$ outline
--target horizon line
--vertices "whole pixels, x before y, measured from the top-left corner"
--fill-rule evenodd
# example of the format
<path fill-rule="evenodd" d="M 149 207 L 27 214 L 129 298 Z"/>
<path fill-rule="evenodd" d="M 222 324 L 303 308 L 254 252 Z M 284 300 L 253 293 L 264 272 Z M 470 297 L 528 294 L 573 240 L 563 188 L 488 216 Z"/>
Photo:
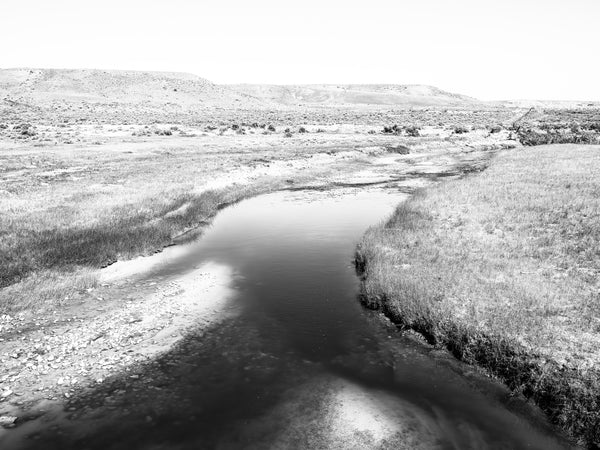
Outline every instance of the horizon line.
<path fill-rule="evenodd" d="M 77 68 L 69 67 L 44 67 L 22 66 L 20 67 L 0 67 L 0 70 L 28 70 L 83 71 L 116 72 L 155 73 L 170 74 L 183 74 L 195 76 L 203 79 L 215 85 L 222 86 L 233 86 L 237 85 L 258 86 L 277 86 L 281 87 L 304 86 L 422 86 L 431 87 L 452 94 L 460 95 L 484 103 L 507 102 L 542 102 L 565 103 L 596 103 L 600 105 L 600 100 L 586 99 L 567 99 L 563 100 L 547 98 L 498 98 L 490 100 L 482 100 L 477 97 L 452 90 L 441 88 L 433 84 L 409 82 L 410 83 L 370 82 L 302 82 L 290 83 L 268 82 L 229 82 L 225 83 L 212 80 L 193 72 L 181 70 L 159 70 L 137 69 L 116 69 L 81 67 Z"/>

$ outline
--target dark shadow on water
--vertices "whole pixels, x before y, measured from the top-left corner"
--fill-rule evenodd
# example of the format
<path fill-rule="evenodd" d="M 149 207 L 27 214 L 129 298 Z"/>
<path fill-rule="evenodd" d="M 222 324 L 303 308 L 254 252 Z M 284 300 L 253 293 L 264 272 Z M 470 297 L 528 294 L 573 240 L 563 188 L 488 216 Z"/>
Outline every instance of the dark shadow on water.
<path fill-rule="evenodd" d="M 49 422 L 24 448 L 39 449 L 102 449 L 163 448 L 213 448 L 227 433 L 235 431 L 236 425 L 261 414 L 282 400 L 282 396 L 291 384 L 299 383 L 313 372 L 312 364 L 303 362 L 281 351 L 276 342 L 264 343 L 244 320 L 232 319 L 207 330 L 190 332 L 173 350 L 148 363 L 106 381 L 100 387 L 75 397 L 65 405 L 65 409 L 77 408 L 58 430 L 52 428 L 57 424 Z"/>
<path fill-rule="evenodd" d="M 289 351 L 288 343 L 271 341 L 262 337 L 254 322 L 238 316 L 207 329 L 190 331 L 175 348 L 152 361 L 114 377 L 95 389 L 80 394 L 64 406 L 71 418 L 58 424 L 50 421 L 35 432 L 35 437 L 19 448 L 57 450 L 83 449 L 202 448 L 246 448 L 252 446 L 243 427 L 286 401 L 291 389 L 326 376 L 346 380 L 367 390 L 384 391 L 423 411 L 444 429 L 444 435 L 440 437 L 441 448 L 477 448 L 470 440 L 471 436 L 458 428 L 467 423 L 483 435 L 489 448 L 553 448 L 540 445 L 526 445 L 541 432 L 552 433 L 539 424 L 540 431 L 527 435 L 527 427 L 510 421 L 512 416 L 496 405 L 490 408 L 486 405 L 490 400 L 468 386 L 459 374 L 449 369 L 445 359 L 437 359 L 428 353 L 429 349 L 408 343 L 405 338 L 394 336 L 394 344 L 403 343 L 405 359 L 393 356 L 385 345 L 374 344 L 370 349 L 354 351 L 348 349 L 329 362 L 317 363 L 306 360 L 302 354 Z M 506 427 L 511 425 L 511 434 L 506 434 Z M 568 447 L 557 443 L 554 448 Z"/>

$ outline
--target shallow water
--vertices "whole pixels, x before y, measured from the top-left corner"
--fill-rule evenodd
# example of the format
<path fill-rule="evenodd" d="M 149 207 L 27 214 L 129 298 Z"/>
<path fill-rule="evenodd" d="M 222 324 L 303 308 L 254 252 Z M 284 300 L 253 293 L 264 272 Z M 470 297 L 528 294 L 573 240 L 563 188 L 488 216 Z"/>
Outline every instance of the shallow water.
<path fill-rule="evenodd" d="M 375 313 L 363 309 L 357 299 L 359 284 L 352 262 L 355 245 L 367 228 L 385 219 L 405 196 L 391 189 L 353 190 L 321 192 L 281 192 L 247 200 L 221 212 L 201 239 L 190 246 L 185 254 L 161 268 L 153 276 L 166 277 L 181 273 L 205 261 L 229 265 L 236 272 L 234 301 L 244 328 L 253 330 L 260 353 L 269 355 L 273 362 L 259 369 L 271 373 L 269 377 L 252 376 L 250 385 L 234 377 L 219 387 L 218 398 L 206 404 L 203 425 L 196 431 L 210 434 L 210 446 L 225 448 L 292 448 L 296 447 L 375 448 L 527 448 L 565 448 L 565 443 L 554 435 L 536 410 L 511 399 L 503 387 L 474 374 L 466 367 L 441 354 L 398 334 Z M 251 354 L 220 366 L 221 371 L 236 370 L 252 361 Z M 277 391 L 279 395 L 266 399 L 255 393 Z M 306 406 L 308 397 L 318 391 L 319 398 Z M 293 361 L 282 369 L 282 360 Z"/>

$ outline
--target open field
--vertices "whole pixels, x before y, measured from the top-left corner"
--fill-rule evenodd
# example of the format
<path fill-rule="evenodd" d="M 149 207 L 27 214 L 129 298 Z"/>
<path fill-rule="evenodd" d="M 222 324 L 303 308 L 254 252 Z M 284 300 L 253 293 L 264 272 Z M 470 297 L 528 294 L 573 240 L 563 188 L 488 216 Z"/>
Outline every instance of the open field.
<path fill-rule="evenodd" d="M 399 207 L 389 222 L 368 232 L 358 249 L 357 264 L 364 272 L 364 301 L 372 307 L 381 308 L 395 323 L 421 333 L 430 343 L 448 348 L 458 358 L 482 367 L 503 380 L 513 389 L 533 399 L 560 426 L 592 448 L 600 443 L 599 383 L 600 303 L 600 147 L 594 146 L 560 145 L 514 150 L 499 154 L 486 171 L 421 193 Z"/>

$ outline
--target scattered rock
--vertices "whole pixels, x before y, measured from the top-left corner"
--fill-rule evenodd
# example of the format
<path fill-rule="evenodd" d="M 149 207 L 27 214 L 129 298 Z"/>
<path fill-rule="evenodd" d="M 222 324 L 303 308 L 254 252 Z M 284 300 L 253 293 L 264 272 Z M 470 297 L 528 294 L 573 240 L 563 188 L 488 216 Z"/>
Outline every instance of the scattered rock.
<path fill-rule="evenodd" d="M 4 427 L 5 428 L 11 428 L 15 426 L 15 423 L 18 418 L 19 417 L 8 415 L 1 415 L 0 418 L 0 426 Z"/>
<path fill-rule="evenodd" d="M 7 398 L 14 393 L 13 392 L 13 391 L 9 389 L 8 389 L 4 391 L 0 394 L 0 399 L 3 400 Z"/>

